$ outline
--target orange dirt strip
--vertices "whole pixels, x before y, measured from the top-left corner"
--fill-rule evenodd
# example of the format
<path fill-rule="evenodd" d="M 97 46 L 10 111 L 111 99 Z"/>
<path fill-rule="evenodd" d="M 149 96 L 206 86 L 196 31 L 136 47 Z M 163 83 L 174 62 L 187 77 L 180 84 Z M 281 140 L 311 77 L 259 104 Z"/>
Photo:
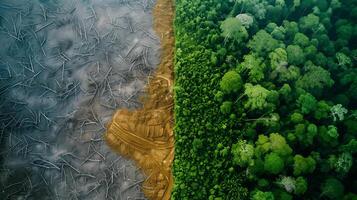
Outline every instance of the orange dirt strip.
<path fill-rule="evenodd" d="M 122 155 L 135 161 L 138 166 L 147 177 L 143 184 L 143 190 L 147 198 L 153 200 L 169 200 L 173 184 L 173 178 L 171 168 L 174 156 L 173 113 L 173 62 L 174 42 L 173 25 L 174 9 L 173 0 L 158 0 L 153 12 L 154 18 L 154 28 L 158 36 L 160 36 L 162 50 L 161 55 L 161 62 L 153 78 L 150 79 L 147 88 L 147 96 L 142 98 L 143 108 L 133 111 L 121 109 L 116 112 L 112 120 L 109 124 L 105 138 L 110 147 Z"/>

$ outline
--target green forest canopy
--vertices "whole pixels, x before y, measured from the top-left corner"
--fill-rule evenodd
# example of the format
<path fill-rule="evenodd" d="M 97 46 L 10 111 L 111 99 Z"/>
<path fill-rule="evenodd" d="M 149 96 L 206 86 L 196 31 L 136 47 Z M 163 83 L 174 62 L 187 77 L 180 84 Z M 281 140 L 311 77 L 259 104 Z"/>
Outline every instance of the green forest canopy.
<path fill-rule="evenodd" d="M 218 200 L 253 199 L 353 199 L 357 199 L 357 168 L 356 163 L 357 141 L 357 70 L 356 66 L 357 48 L 357 0 L 238 0 L 232 1 L 210 0 L 176 0 L 175 32 L 176 36 L 175 69 L 175 134 L 176 140 L 174 168 L 175 184 L 172 198 L 177 200 L 200 199 Z"/>

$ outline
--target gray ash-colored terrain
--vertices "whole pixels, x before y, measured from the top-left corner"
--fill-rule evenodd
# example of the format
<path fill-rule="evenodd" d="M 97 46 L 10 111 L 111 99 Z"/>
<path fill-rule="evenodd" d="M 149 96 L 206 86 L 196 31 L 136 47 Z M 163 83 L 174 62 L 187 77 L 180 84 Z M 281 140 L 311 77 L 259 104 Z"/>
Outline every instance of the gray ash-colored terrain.
<path fill-rule="evenodd" d="M 140 187 L 144 177 L 132 162 L 111 151 L 103 139 L 107 123 L 117 108 L 136 108 L 140 106 L 138 98 L 143 92 L 145 84 L 159 61 L 159 40 L 152 28 L 152 11 L 155 1 L 152 0 L 0 0 L 0 180 L 0 199 L 92 199 L 96 200 L 107 199 L 145 199 Z"/>

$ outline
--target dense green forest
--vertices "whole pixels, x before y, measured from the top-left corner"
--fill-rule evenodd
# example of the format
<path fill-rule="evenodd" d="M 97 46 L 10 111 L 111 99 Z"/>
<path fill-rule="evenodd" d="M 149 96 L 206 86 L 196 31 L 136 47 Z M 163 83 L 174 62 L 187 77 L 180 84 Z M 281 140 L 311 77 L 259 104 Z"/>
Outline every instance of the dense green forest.
<path fill-rule="evenodd" d="M 176 0 L 175 35 L 176 39 L 175 60 L 175 135 L 176 139 L 174 169 L 175 184 L 172 199 L 177 200 L 222 200 L 251 199 L 255 200 L 324 199 L 336 199 L 353 200 L 357 199 L 357 168 L 356 164 L 357 142 L 357 25 L 357 0 Z"/>

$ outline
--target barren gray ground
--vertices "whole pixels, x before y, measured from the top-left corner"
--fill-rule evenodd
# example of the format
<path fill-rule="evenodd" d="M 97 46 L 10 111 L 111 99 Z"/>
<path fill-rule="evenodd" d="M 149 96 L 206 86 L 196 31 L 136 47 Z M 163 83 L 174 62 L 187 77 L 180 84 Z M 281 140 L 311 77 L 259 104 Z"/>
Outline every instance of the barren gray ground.
<path fill-rule="evenodd" d="M 96 200 L 107 199 L 144 199 L 140 187 L 143 177 L 133 163 L 112 152 L 102 139 L 108 121 L 117 108 L 135 108 L 139 106 L 138 99 L 150 74 L 158 63 L 159 55 L 159 41 L 152 28 L 152 18 L 151 13 L 155 0 L 0 0 L 0 160 L 0 199 L 92 199 Z"/>

